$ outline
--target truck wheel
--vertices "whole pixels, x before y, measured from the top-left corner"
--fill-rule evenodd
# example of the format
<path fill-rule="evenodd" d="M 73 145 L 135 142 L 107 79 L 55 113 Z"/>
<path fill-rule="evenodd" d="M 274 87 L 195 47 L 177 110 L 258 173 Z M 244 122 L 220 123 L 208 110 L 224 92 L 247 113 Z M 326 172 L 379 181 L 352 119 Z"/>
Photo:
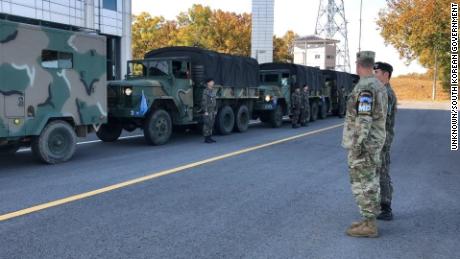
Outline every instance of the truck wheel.
<path fill-rule="evenodd" d="M 282 126 L 283 120 L 283 114 L 282 107 L 279 105 L 277 105 L 275 109 L 270 114 L 270 123 L 273 128 L 278 128 Z"/>
<path fill-rule="evenodd" d="M 217 119 L 217 129 L 219 133 L 223 135 L 227 135 L 231 133 L 234 127 L 235 119 L 233 118 L 235 118 L 233 110 L 230 106 L 226 105 L 218 112 Z"/>
<path fill-rule="evenodd" d="M 150 114 L 149 114 L 144 124 L 144 136 L 146 141 L 151 145 L 161 145 L 166 143 L 170 138 L 172 134 L 172 122 L 169 113 L 164 110 L 160 109 Z"/>
<path fill-rule="evenodd" d="M 249 110 L 246 105 L 241 105 L 238 109 L 235 120 L 234 130 L 238 132 L 244 132 L 248 130 L 250 118 L 249 114 Z"/>
<path fill-rule="evenodd" d="M 326 102 L 325 101 L 321 101 L 321 104 L 319 108 L 319 118 L 321 119 L 325 119 L 327 116 L 328 110 L 328 106 Z"/>
<path fill-rule="evenodd" d="M 116 123 L 110 123 L 106 124 L 103 124 L 96 133 L 97 137 L 104 142 L 113 142 L 117 140 L 120 136 L 122 132 L 122 128 L 120 124 Z"/>
<path fill-rule="evenodd" d="M 74 130 L 69 123 L 62 121 L 53 121 L 48 124 L 42 131 L 41 135 L 33 139 L 31 147 L 34 154 L 38 159 L 45 163 L 51 164 L 55 164 L 64 162 L 69 160 L 73 155 L 75 151 L 76 147 L 76 142 L 77 138 Z"/>
<path fill-rule="evenodd" d="M 311 112 L 310 121 L 312 121 L 312 122 L 317 120 L 318 118 L 318 103 L 316 101 L 312 101 L 311 104 L 311 110 L 310 108 Z"/>

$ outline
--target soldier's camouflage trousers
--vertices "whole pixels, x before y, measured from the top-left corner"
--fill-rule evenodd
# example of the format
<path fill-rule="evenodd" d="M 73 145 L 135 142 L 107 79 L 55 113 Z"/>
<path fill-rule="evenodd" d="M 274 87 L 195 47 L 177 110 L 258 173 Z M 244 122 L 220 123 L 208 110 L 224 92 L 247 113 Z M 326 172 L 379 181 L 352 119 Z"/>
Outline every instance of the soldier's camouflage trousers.
<path fill-rule="evenodd" d="M 393 188 L 390 175 L 389 173 L 390 165 L 390 147 L 388 146 L 384 146 L 381 153 L 381 163 L 380 165 L 377 169 L 377 173 L 379 174 L 380 180 L 381 202 L 381 204 L 391 206 Z"/>
<path fill-rule="evenodd" d="M 352 151 L 349 151 L 348 156 L 348 162 L 351 186 L 352 192 L 359 207 L 361 216 L 367 219 L 375 219 L 380 212 L 380 189 L 379 176 L 376 171 L 376 166 L 379 161 L 379 153 L 375 154 L 370 154 L 365 152 L 360 154 L 356 154 Z"/>
<path fill-rule="evenodd" d="M 212 136 L 214 124 L 215 118 L 215 114 L 211 113 L 207 115 L 203 115 L 203 136 L 205 137 Z"/>
<path fill-rule="evenodd" d="M 292 109 L 292 114 L 291 123 L 294 125 L 298 124 L 299 122 L 300 113 L 300 109 Z"/>
<path fill-rule="evenodd" d="M 310 122 L 308 120 L 310 117 L 310 107 L 308 104 L 306 108 L 302 108 L 300 115 L 300 122 L 302 123 L 306 123 Z"/>

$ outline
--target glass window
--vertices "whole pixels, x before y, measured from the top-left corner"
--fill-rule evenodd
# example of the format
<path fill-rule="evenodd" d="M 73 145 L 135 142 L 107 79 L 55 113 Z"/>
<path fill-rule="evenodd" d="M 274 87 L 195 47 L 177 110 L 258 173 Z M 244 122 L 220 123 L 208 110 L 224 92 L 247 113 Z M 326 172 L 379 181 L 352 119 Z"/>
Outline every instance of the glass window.
<path fill-rule="evenodd" d="M 279 79 L 278 78 L 278 74 L 266 74 L 264 80 L 265 83 L 278 83 Z"/>
<path fill-rule="evenodd" d="M 164 76 L 169 74 L 169 69 L 168 62 L 166 61 L 150 61 L 148 67 L 148 75 L 151 76 Z"/>
<path fill-rule="evenodd" d="M 188 62 L 184 61 L 173 61 L 172 63 L 173 73 L 174 77 L 178 79 L 189 79 L 189 75 Z"/>
<path fill-rule="evenodd" d="M 65 69 L 69 69 L 73 68 L 73 55 L 72 53 L 64 52 L 60 52 L 52 50 L 43 50 L 42 53 L 42 59 L 41 63 L 44 68 Z"/>
<path fill-rule="evenodd" d="M 320 59 L 320 55 L 315 55 L 315 59 Z"/>
<path fill-rule="evenodd" d="M 58 63 L 59 68 L 65 69 L 69 69 L 73 68 L 73 54 L 71 53 L 63 52 L 59 52 L 58 55 L 59 58 Z"/>
<path fill-rule="evenodd" d="M 43 50 L 42 53 L 42 59 L 41 63 L 44 68 L 58 68 L 58 53 L 57 51 L 47 50 Z"/>
<path fill-rule="evenodd" d="M 127 75 L 128 73 L 128 78 L 139 77 L 145 77 L 147 74 L 147 69 L 144 63 L 140 62 L 128 62 L 128 68 Z"/>
<path fill-rule="evenodd" d="M 105 9 L 114 10 L 112 11 L 117 11 L 117 0 L 103 0 L 103 8 Z"/>

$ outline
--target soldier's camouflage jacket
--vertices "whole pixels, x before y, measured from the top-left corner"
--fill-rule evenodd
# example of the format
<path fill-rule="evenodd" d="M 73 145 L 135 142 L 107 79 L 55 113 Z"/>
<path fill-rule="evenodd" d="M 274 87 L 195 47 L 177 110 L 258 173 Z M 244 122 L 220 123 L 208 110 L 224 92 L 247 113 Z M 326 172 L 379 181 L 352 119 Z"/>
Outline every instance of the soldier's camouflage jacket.
<path fill-rule="evenodd" d="M 386 135 L 385 146 L 390 146 L 393 140 L 394 136 L 394 131 L 395 117 L 397 109 L 397 97 L 390 84 L 386 84 L 385 87 L 387 92 L 388 98 L 388 109 L 386 123 Z"/>
<path fill-rule="evenodd" d="M 293 110 L 297 110 L 301 108 L 302 104 L 302 100 L 301 93 L 293 92 L 291 96 L 291 99 L 292 103 L 291 107 Z"/>
<path fill-rule="evenodd" d="M 302 109 L 309 108 L 306 106 L 309 106 L 309 93 L 304 91 L 302 91 L 301 97 L 302 97 L 301 103 L 301 107 Z"/>
<path fill-rule="evenodd" d="M 376 154 L 381 150 L 385 142 L 386 134 L 386 121 L 388 104 L 387 103 L 387 94 L 385 89 L 377 79 L 373 76 L 362 77 L 351 93 L 348 99 L 343 136 L 342 145 L 344 148 L 357 154 L 365 153 Z"/>
<path fill-rule="evenodd" d="M 217 104 L 216 101 L 216 94 L 211 89 L 205 88 L 203 91 L 202 101 L 201 104 L 202 112 L 205 113 L 214 114 L 216 111 Z"/>

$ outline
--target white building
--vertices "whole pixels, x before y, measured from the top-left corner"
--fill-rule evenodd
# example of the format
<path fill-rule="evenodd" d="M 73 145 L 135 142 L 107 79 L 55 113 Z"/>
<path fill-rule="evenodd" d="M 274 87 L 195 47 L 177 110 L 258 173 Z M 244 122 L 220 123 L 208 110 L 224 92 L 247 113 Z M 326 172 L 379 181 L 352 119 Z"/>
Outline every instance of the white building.
<path fill-rule="evenodd" d="M 251 57 L 257 59 L 259 63 L 265 63 L 272 62 L 273 58 L 273 49 L 274 7 L 274 0 L 252 0 L 252 25 L 251 48 Z"/>
<path fill-rule="evenodd" d="M 108 79 L 119 79 L 126 74 L 126 61 L 131 58 L 131 0 L 0 0 L 0 18 L 5 18 L 20 21 L 31 22 L 37 24 L 52 23 L 55 25 L 63 25 L 68 28 L 77 27 L 97 31 L 98 33 L 107 37 L 107 71 Z"/>
<path fill-rule="evenodd" d="M 336 44 L 340 41 L 332 39 L 324 39 L 314 35 L 310 35 L 312 36 L 301 37 L 295 40 L 294 55 L 294 63 L 308 66 L 315 67 L 322 69 L 335 69 L 336 65 Z"/>

